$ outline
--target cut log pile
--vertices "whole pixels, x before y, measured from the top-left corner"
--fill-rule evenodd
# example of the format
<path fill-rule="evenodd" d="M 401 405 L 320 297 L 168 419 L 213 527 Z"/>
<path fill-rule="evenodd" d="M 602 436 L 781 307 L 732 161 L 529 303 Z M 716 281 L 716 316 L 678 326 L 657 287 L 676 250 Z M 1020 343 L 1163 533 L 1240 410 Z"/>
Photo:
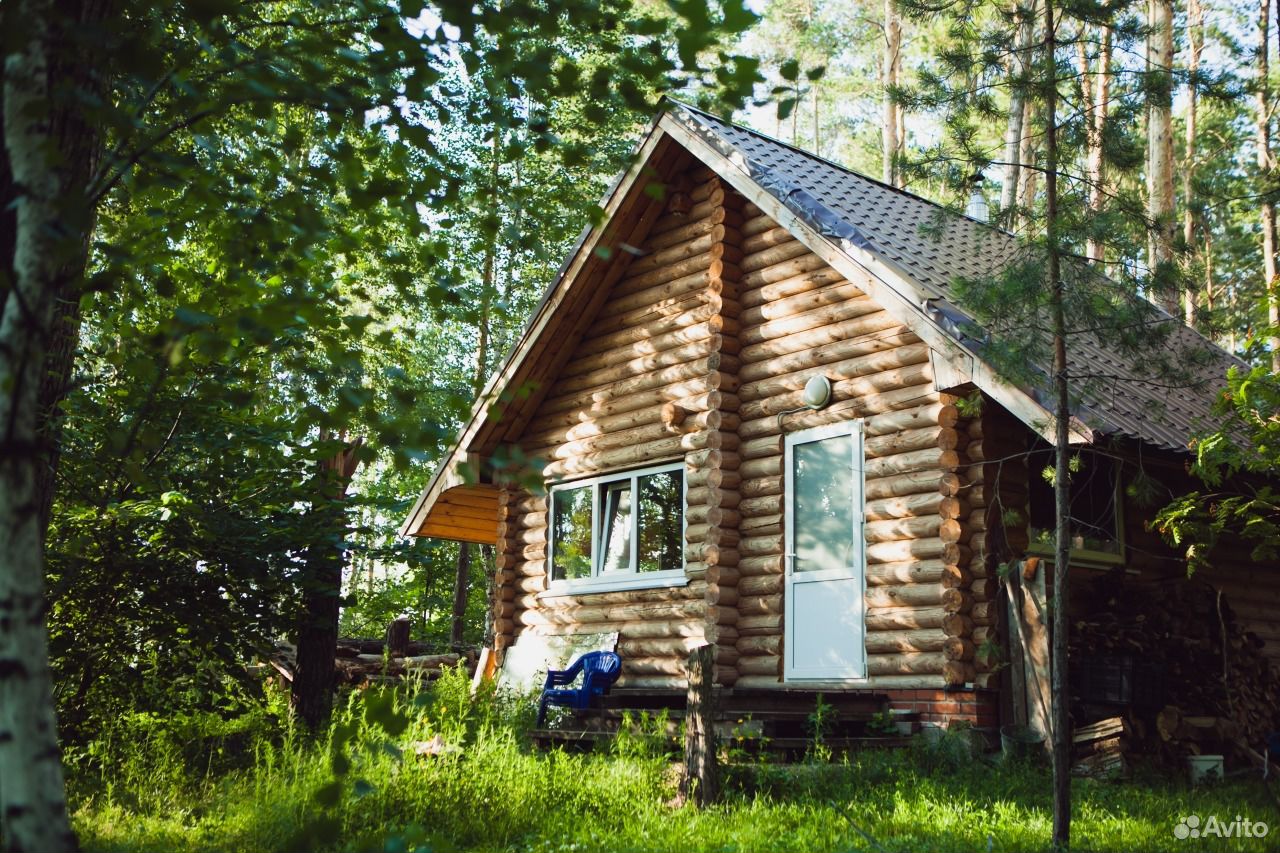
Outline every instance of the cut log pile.
<path fill-rule="evenodd" d="M 1172 759 L 1191 754 L 1229 752 L 1245 744 L 1257 750 L 1270 732 L 1280 729 L 1280 677 L 1270 666 L 1259 637 L 1241 628 L 1225 596 L 1200 579 L 1129 582 L 1120 571 L 1102 576 L 1083 589 L 1076 612 L 1086 615 L 1073 620 L 1070 647 L 1072 666 L 1073 719 L 1078 727 L 1095 721 L 1100 714 L 1113 717 L 1116 703 L 1128 703 L 1133 748 Z"/>
<path fill-rule="evenodd" d="M 429 645 L 420 643 L 407 643 L 407 655 L 390 652 L 383 640 L 340 639 L 336 650 L 335 673 L 338 684 L 353 685 L 381 682 L 395 682 L 407 677 L 418 677 L 425 681 L 434 680 L 440 676 L 444 668 L 457 666 L 460 662 L 466 664 L 469 673 L 474 673 L 478 656 L 476 649 L 469 649 L 462 653 L 430 653 Z M 278 641 L 268 659 L 272 666 L 286 681 L 292 681 L 296 666 L 296 650 L 290 643 Z"/>
<path fill-rule="evenodd" d="M 1115 716 L 1086 725 L 1076 727 L 1072 734 L 1072 773 L 1078 775 L 1105 778 L 1123 775 L 1128 771 L 1126 753 L 1130 746 L 1129 728 L 1123 716 Z"/>

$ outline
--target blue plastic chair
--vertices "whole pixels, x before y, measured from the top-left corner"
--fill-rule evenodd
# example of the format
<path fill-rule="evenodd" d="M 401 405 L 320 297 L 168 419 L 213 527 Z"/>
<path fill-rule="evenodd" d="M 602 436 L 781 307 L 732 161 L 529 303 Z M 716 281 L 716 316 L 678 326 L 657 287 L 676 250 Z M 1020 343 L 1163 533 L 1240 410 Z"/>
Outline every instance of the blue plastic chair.
<path fill-rule="evenodd" d="M 579 656 L 565 671 L 550 670 L 547 674 L 540 700 L 536 728 L 543 728 L 548 706 L 553 705 L 571 708 L 575 710 L 586 710 L 590 705 L 592 697 L 605 695 L 620 675 L 621 659 L 616 653 L 604 651 L 593 651 Z M 576 681 L 580 673 L 582 677 L 581 686 L 576 688 L 566 687 Z"/>

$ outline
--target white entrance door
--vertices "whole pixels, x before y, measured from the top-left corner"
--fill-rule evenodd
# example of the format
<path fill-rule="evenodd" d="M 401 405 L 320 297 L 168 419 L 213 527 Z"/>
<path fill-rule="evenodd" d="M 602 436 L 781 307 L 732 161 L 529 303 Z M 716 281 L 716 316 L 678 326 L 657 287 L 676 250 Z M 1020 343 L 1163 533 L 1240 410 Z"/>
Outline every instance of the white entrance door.
<path fill-rule="evenodd" d="M 789 434 L 785 439 L 785 575 L 784 608 L 786 626 L 784 676 L 786 681 L 862 679 L 866 677 L 864 604 L 863 469 L 862 421 L 851 421 Z"/>

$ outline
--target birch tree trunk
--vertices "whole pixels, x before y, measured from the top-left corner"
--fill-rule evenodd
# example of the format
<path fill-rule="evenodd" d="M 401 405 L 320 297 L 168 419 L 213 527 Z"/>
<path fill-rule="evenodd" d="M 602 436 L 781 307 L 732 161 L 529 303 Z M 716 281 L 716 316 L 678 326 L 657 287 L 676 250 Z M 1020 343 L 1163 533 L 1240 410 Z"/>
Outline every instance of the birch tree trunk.
<path fill-rule="evenodd" d="M 49 669 L 44 578 L 44 530 L 41 523 L 39 484 L 39 396 L 58 295 L 62 259 L 67 255 L 60 205 L 66 193 L 50 155 L 57 149 L 52 133 L 50 96 L 51 0 L 19 0 L 5 11 L 6 45 L 4 60 L 4 142 L 13 184 L 15 217 L 11 280 L 0 314 L 0 822 L 6 850 L 51 852 L 74 850 L 78 846 L 68 820 Z"/>
<path fill-rule="evenodd" d="M 1103 212 L 1108 194 L 1103 153 L 1103 141 L 1108 117 L 1111 77 L 1110 73 L 1113 45 L 1113 31 L 1109 25 L 1099 28 L 1099 49 L 1095 67 L 1090 70 L 1084 39 L 1079 42 L 1082 91 L 1086 116 L 1086 156 L 1085 171 L 1087 186 L 1087 208 L 1094 217 Z M 1086 243 L 1086 256 L 1092 263 L 1105 264 L 1105 243 L 1097 234 L 1089 234 Z"/>
<path fill-rule="evenodd" d="M 1270 185 L 1269 178 L 1274 170 L 1275 162 L 1271 150 L 1270 127 L 1269 52 L 1269 25 L 1270 0 L 1260 0 L 1258 32 L 1256 99 L 1256 160 L 1262 185 Z M 1276 241 L 1276 216 L 1274 204 L 1264 196 L 1260 206 L 1264 283 L 1268 307 L 1269 324 L 1273 330 L 1280 325 L 1280 275 L 1277 270 Z M 1280 338 L 1273 332 L 1269 337 L 1274 372 L 1280 372 Z"/>
<path fill-rule="evenodd" d="M 1188 21 L 1186 31 L 1188 46 L 1188 101 L 1185 125 L 1184 146 L 1185 152 L 1182 173 L 1183 205 L 1183 237 L 1187 252 L 1191 253 L 1198 244 L 1195 233 L 1194 188 L 1193 181 L 1196 167 L 1197 151 L 1198 89 L 1197 75 L 1204 42 L 1203 8 L 1199 0 L 1188 0 Z M 1188 274 L 1183 294 L 1186 325 L 1193 327 L 1198 326 L 1197 309 L 1197 295 L 1194 285 L 1195 278 Z"/>
<path fill-rule="evenodd" d="M 1172 133 L 1172 102 L 1173 28 L 1174 22 L 1172 0 L 1148 0 L 1148 22 L 1151 32 L 1147 37 L 1148 109 L 1147 213 L 1150 224 L 1148 240 L 1148 263 L 1152 274 L 1156 275 L 1173 260 L 1173 239 L 1176 227 L 1174 204 Z M 1178 292 L 1168 288 L 1159 288 L 1154 295 L 1156 302 L 1173 316 L 1179 315 Z"/>
<path fill-rule="evenodd" d="M 901 21 L 893 0 L 885 0 L 884 17 L 885 50 L 882 59 L 882 77 L 884 85 L 883 144 L 883 181 L 895 187 L 901 186 L 897 161 L 902 149 L 903 141 L 900 137 L 901 107 L 893 98 L 891 90 L 900 84 L 901 54 Z"/>
<path fill-rule="evenodd" d="M 1020 4 L 1015 7 L 1015 16 L 1018 22 L 1016 33 L 1017 45 L 1009 60 L 1009 75 L 1011 79 L 1009 115 L 1005 136 L 1004 158 L 1005 162 L 1001 194 L 1000 209 L 1009 227 L 1013 227 L 1012 213 L 1018 204 L 1018 193 L 1022 163 L 1024 116 L 1026 101 L 1026 76 L 1029 55 L 1034 37 L 1035 8 L 1028 9 Z"/>

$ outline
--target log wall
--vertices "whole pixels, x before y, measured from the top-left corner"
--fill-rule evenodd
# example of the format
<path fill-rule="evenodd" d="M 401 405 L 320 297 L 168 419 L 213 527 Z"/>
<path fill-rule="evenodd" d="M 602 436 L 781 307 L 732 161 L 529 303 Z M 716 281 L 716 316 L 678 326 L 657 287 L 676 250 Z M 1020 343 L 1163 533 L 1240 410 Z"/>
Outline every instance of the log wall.
<path fill-rule="evenodd" d="M 740 474 L 737 651 L 738 686 L 769 687 L 781 684 L 784 636 L 783 613 L 783 433 L 855 418 L 865 418 L 867 513 L 867 652 L 873 685 L 942 685 L 952 655 L 965 656 L 944 627 L 947 615 L 963 603 L 962 593 L 941 583 L 962 538 L 965 509 L 954 485 L 961 444 L 956 410 L 933 390 L 928 347 L 870 299 L 857 283 L 848 281 L 750 203 L 741 228 L 739 438 Z M 798 407 L 805 382 L 820 372 L 833 382 L 833 401 L 821 411 L 783 414 Z"/>
<path fill-rule="evenodd" d="M 539 598 L 547 583 L 547 499 L 510 491 L 503 497 L 497 623 L 506 643 L 522 632 L 620 631 L 625 686 L 681 686 L 687 650 L 707 640 L 715 644 L 718 683 L 748 687 L 780 686 L 783 649 L 783 433 L 863 417 L 866 437 L 867 651 L 873 687 L 934 687 L 971 681 L 975 672 L 972 606 L 989 593 L 970 570 L 971 515 L 960 477 L 968 438 L 954 402 L 934 390 L 927 345 L 766 215 L 700 167 L 673 182 L 687 187 L 692 209 L 682 215 L 669 208 L 655 223 L 638 258 L 611 290 L 599 314 L 529 421 L 520 444 L 526 454 L 544 457 L 549 481 L 684 460 L 686 481 L 686 587 Z M 833 402 L 819 412 L 796 412 L 805 382 L 820 372 L 833 382 Z"/>
<path fill-rule="evenodd" d="M 684 460 L 687 492 L 685 552 L 688 584 L 678 587 L 539 598 L 547 586 L 547 500 L 509 492 L 501 541 L 503 553 L 497 616 L 510 641 L 524 631 L 550 633 L 618 631 L 624 665 L 622 687 L 683 687 L 688 651 L 710 640 L 718 643 L 716 677 L 726 685 L 736 680 L 737 521 L 738 377 L 738 285 L 742 218 L 741 200 L 705 167 L 696 166 L 668 180 L 668 204 L 640 245 L 641 252 L 618 280 L 523 431 L 520 445 L 526 454 L 543 458 L 548 482 Z"/>

